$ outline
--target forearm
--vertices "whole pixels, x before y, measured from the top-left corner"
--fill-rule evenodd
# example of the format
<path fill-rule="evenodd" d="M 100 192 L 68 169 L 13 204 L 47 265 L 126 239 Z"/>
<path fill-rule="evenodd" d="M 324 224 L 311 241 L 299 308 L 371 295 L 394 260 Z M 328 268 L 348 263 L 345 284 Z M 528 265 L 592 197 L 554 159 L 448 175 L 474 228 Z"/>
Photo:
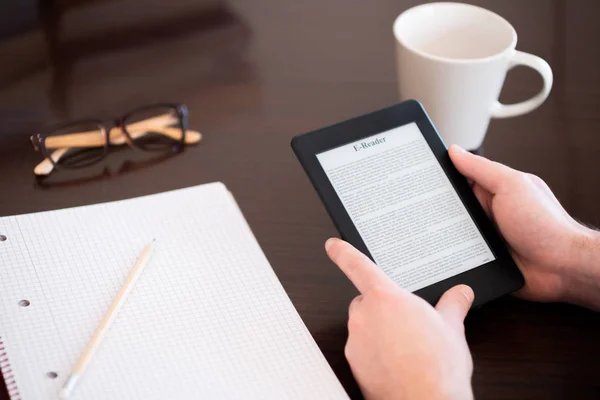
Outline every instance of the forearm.
<path fill-rule="evenodd" d="M 580 305 L 595 310 L 600 311 L 600 232 L 587 228 L 583 228 L 580 233 L 574 241 L 571 260 L 573 261 L 565 270 L 564 283 L 565 287 L 566 299 L 569 303 Z"/>

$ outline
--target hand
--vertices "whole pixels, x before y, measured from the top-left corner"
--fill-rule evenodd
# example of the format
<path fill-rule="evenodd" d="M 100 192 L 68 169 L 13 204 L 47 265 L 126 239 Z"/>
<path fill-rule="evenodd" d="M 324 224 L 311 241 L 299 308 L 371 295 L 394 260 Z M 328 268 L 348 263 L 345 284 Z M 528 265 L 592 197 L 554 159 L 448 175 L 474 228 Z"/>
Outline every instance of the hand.
<path fill-rule="evenodd" d="M 471 356 L 465 339 L 463 321 L 474 299 L 473 291 L 468 286 L 462 285 L 452 288 L 442 296 L 435 309 L 422 299 L 400 288 L 378 267 L 368 258 L 349 244 L 338 239 L 329 239 L 326 244 L 327 253 L 353 283 L 361 294 L 350 303 L 348 327 L 349 334 L 345 350 L 346 357 L 366 399 L 472 399 L 471 379 L 473 366 Z"/>
<path fill-rule="evenodd" d="M 455 166 L 461 173 L 473 182 L 473 191 L 486 212 L 495 223 L 509 245 L 514 258 L 525 278 L 526 284 L 517 294 L 523 298 L 539 301 L 566 301 L 594 308 L 600 308 L 600 280 L 599 265 L 594 265 L 600 256 L 600 235 L 576 222 L 564 209 L 543 180 L 533 175 L 514 170 L 506 166 L 469 153 L 456 146 L 452 146 L 448 152 Z"/>

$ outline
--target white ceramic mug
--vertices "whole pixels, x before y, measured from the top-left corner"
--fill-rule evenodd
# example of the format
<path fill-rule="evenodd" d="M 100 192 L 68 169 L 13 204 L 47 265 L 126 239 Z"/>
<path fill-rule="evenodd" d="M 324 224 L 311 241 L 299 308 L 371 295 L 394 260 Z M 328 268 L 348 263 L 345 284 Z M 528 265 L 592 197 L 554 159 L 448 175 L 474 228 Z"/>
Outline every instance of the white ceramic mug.
<path fill-rule="evenodd" d="M 430 3 L 411 8 L 398 16 L 394 24 L 394 32 L 397 43 L 397 67 L 400 96 L 402 100 L 415 99 L 421 102 L 447 145 L 458 144 L 471 151 L 481 146 L 491 117 L 502 118 L 517 116 L 532 111 L 543 103 L 551 90 L 553 79 L 552 71 L 548 63 L 539 57 L 516 50 L 517 36 L 515 30 L 505 19 L 490 11 L 476 6 L 459 3 Z M 506 105 L 500 103 L 498 99 L 507 71 L 517 65 L 525 65 L 539 72 L 544 82 L 542 91 L 530 99 L 516 104 Z"/>

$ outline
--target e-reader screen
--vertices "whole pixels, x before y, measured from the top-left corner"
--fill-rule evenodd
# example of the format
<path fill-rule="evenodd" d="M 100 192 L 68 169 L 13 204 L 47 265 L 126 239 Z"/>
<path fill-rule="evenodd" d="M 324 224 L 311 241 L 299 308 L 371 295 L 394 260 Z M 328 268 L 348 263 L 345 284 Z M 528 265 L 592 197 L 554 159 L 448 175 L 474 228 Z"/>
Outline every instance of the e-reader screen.
<path fill-rule="evenodd" d="M 496 258 L 438 161 L 415 122 L 319 153 L 316 157 L 377 265 L 400 286 L 410 291 L 415 291 L 492 261 Z"/>

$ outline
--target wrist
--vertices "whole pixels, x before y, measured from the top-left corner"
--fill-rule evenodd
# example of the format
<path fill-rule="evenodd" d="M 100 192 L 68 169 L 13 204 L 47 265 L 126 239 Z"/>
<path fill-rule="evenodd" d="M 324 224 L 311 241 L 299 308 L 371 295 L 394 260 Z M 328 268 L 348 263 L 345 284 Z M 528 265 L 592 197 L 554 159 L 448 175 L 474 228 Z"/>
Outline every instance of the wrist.
<path fill-rule="evenodd" d="M 402 399 L 419 399 L 442 400 L 472 400 L 474 397 L 470 382 L 467 382 L 462 384 L 452 383 L 452 387 L 444 388 L 439 387 L 440 383 L 438 383 L 419 388 L 408 393 L 403 393 Z"/>
<path fill-rule="evenodd" d="M 570 303 L 579 305 L 597 310 L 600 310 L 600 232 L 581 226 L 571 240 L 571 249 L 564 265 L 563 274 L 563 283 L 565 295 L 565 300 Z"/>
<path fill-rule="evenodd" d="M 454 361 L 451 368 L 454 369 L 449 373 L 436 374 L 422 373 L 406 380 L 411 383 L 405 387 L 399 394 L 398 398 L 406 400 L 411 399 L 448 400 L 471 400 L 474 398 L 471 383 L 472 367 L 467 366 L 460 368 L 460 362 Z M 428 371 L 435 370 L 435 366 L 432 365 Z M 386 399 L 397 398 L 393 396 L 385 396 Z"/>

